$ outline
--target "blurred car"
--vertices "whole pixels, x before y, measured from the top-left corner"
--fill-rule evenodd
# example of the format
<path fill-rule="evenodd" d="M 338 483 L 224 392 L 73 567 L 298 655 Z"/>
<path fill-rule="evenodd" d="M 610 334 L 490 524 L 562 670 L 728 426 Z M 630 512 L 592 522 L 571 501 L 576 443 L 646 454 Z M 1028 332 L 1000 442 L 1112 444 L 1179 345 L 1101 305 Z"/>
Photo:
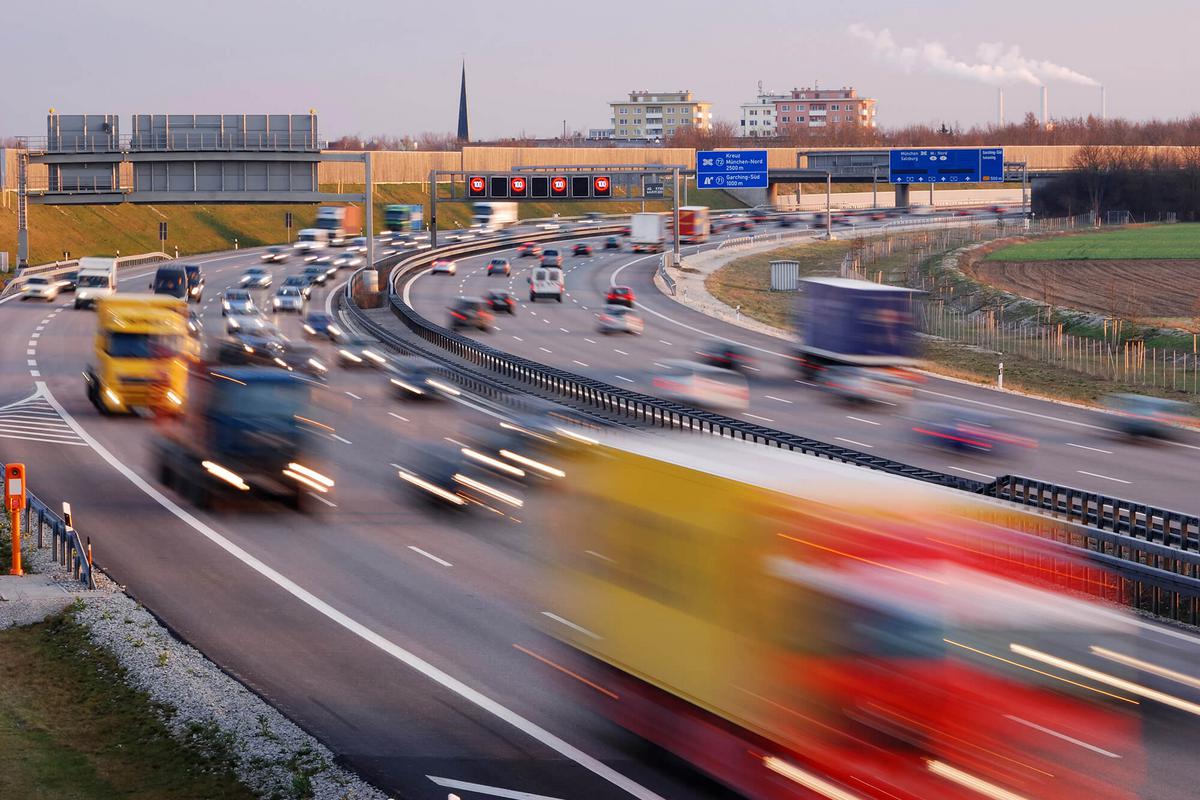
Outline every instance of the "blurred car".
<path fill-rule="evenodd" d="M 368 242 L 366 237 L 360 237 L 352 238 L 344 250 L 348 253 L 366 253 Z"/>
<path fill-rule="evenodd" d="M 489 263 L 486 272 L 487 277 L 498 274 L 508 276 L 511 274 L 511 265 L 508 259 L 502 258 L 492 258 Z"/>
<path fill-rule="evenodd" d="M 194 302 L 198 303 L 202 301 L 205 284 L 205 277 L 199 264 L 186 264 L 184 268 L 187 290 L 187 295 L 189 302 Z"/>
<path fill-rule="evenodd" d="M 1127 393 L 1107 395 L 1103 400 L 1103 406 L 1118 413 L 1115 419 L 1115 427 L 1126 436 L 1133 438 L 1149 438 L 1167 440 L 1173 439 L 1176 432 L 1176 425 L 1186 422 L 1190 417 L 1190 406 L 1185 402 Z"/>
<path fill-rule="evenodd" d="M 365 262 L 364 258 L 354 253 L 349 253 L 335 257 L 332 261 L 331 264 L 335 271 L 342 269 L 356 268 L 362 266 Z"/>
<path fill-rule="evenodd" d="M 272 322 L 259 315 L 232 315 L 226 316 L 226 333 L 243 333 L 281 337 L 278 327 Z"/>
<path fill-rule="evenodd" d="M 253 299 L 248 291 L 243 289 L 226 290 L 222 296 L 222 316 L 250 316 L 258 313 L 258 309 Z"/>
<path fill-rule="evenodd" d="M 490 309 L 495 313 L 506 313 L 510 315 L 515 315 L 518 303 L 516 297 L 512 292 L 500 290 L 492 290 L 483 295 Z"/>
<path fill-rule="evenodd" d="M 312 285 L 308 278 L 303 275 L 289 275 L 282 283 L 281 288 L 295 288 L 299 290 L 303 296 L 307 299 L 311 297 Z"/>
<path fill-rule="evenodd" d="M 845 365 L 832 365 L 827 367 L 820 373 L 819 380 L 820 386 L 842 401 L 853 403 L 876 403 L 893 404 L 899 399 L 911 396 L 913 389 L 913 379 L 906 371 Z"/>
<path fill-rule="evenodd" d="M 593 247 L 590 243 L 584 242 L 579 242 L 574 245 L 572 252 L 574 256 L 587 255 L 589 256 L 593 254 Z"/>
<path fill-rule="evenodd" d="M 250 267 L 245 272 L 239 281 L 239 284 L 246 289 L 259 289 L 270 288 L 273 279 L 270 273 L 262 267 Z"/>
<path fill-rule="evenodd" d="M 261 254 L 260 260 L 264 262 L 275 263 L 281 263 L 287 261 L 290 255 L 290 248 L 278 245 L 268 247 L 266 251 Z"/>
<path fill-rule="evenodd" d="M 755 359 L 741 346 L 730 342 L 719 340 L 708 340 L 700 344 L 695 353 L 699 361 L 710 366 L 731 370 L 744 370 L 748 365 L 752 365 Z"/>
<path fill-rule="evenodd" d="M 449 308 L 449 325 L 452 330 L 470 327 L 486 332 L 491 330 L 495 318 L 488 302 L 481 298 L 458 297 Z"/>
<path fill-rule="evenodd" d="M 661 397 L 704 408 L 717 410 L 743 411 L 749 407 L 749 388 L 745 378 L 737 372 L 700 363 L 681 360 L 668 360 L 661 363 L 660 371 L 656 372 L 652 379 L 653 390 Z"/>
<path fill-rule="evenodd" d="M 316 311 L 308 313 L 304 319 L 303 328 L 307 337 L 314 337 L 327 338 L 334 341 L 342 335 L 342 330 L 336 323 L 332 315 L 325 312 Z"/>
<path fill-rule="evenodd" d="M 188 316 L 188 326 L 189 336 L 198 337 L 202 335 L 204 327 L 203 320 L 200 314 L 195 311 L 189 311 Z"/>
<path fill-rule="evenodd" d="M 620 235 L 625 236 L 629 236 L 631 232 L 631 226 L 625 224 L 620 230 Z"/>
<path fill-rule="evenodd" d="M 614 285 L 609 287 L 606 296 L 605 302 L 610 305 L 621 305 L 633 307 L 636 298 L 633 289 L 627 286 Z"/>
<path fill-rule="evenodd" d="M 40 299 L 48 302 L 56 299 L 59 293 L 64 290 L 64 281 L 59 278 L 50 277 L 43 275 L 34 275 L 27 279 L 22 288 L 22 301 L 33 299 Z"/>
<path fill-rule="evenodd" d="M 1038 443 L 1033 439 L 1008 432 L 1013 423 L 1009 419 L 985 410 L 942 403 L 928 403 L 917 409 L 912 430 L 920 441 L 933 446 L 959 452 L 970 452 L 990 454 L 1007 452 L 1014 448 L 1036 449 Z"/>
<path fill-rule="evenodd" d="M 440 274 L 455 275 L 457 270 L 457 266 L 455 261 L 446 259 L 438 259 L 432 262 L 430 274 Z"/>
<path fill-rule="evenodd" d="M 754 222 L 748 219 L 739 221 L 736 226 L 736 230 L 747 231 L 753 231 L 755 227 Z"/>
<path fill-rule="evenodd" d="M 307 299 L 299 288 L 292 286 L 282 286 L 275 293 L 272 299 L 272 307 L 275 312 L 288 312 L 303 313 Z"/>
<path fill-rule="evenodd" d="M 462 446 L 439 444 L 424 448 L 410 459 L 411 465 L 399 465 L 399 479 L 411 490 L 419 496 L 440 507 L 467 509 L 471 504 L 479 505 L 500 513 L 508 513 L 523 506 L 519 486 L 514 486 L 512 482 L 485 469 L 481 464 L 465 455 Z"/>
<path fill-rule="evenodd" d="M 307 280 L 310 286 L 314 285 L 323 286 L 327 281 L 329 277 L 328 273 L 325 267 L 313 264 L 308 266 L 302 271 L 301 276 Z"/>
<path fill-rule="evenodd" d="M 539 267 L 528 277 L 530 302 L 535 302 L 540 297 L 551 297 L 561 303 L 565 292 L 565 282 L 563 272 L 560 268 L 549 268 Z"/>
<path fill-rule="evenodd" d="M 621 242 L 619 236 L 609 236 L 605 239 L 604 248 L 606 250 L 610 249 L 621 250 Z"/>
<path fill-rule="evenodd" d="M 404 400 L 437 400 L 457 396 L 461 394 L 441 373 L 437 365 L 427 359 L 410 357 L 392 359 L 384 367 L 395 397 Z"/>
<path fill-rule="evenodd" d="M 777 222 L 780 227 L 794 227 L 801 224 L 801 220 L 799 216 L 787 214 L 779 215 Z"/>
<path fill-rule="evenodd" d="M 541 267 L 561 267 L 563 262 L 562 254 L 557 250 L 553 249 L 547 249 L 541 252 Z"/>
<path fill-rule="evenodd" d="M 318 349 L 313 345 L 306 342 L 289 341 L 286 342 L 282 355 L 277 356 L 276 365 L 283 367 L 319 380 L 324 380 L 328 372 L 328 367 L 321 358 Z"/>
<path fill-rule="evenodd" d="M 632 308 L 621 305 L 606 305 L 602 311 L 597 314 L 598 326 L 598 331 L 603 334 L 620 333 L 627 333 L 640 336 L 644 328 L 644 321 Z"/>
<path fill-rule="evenodd" d="M 517 247 L 517 252 L 520 257 L 539 257 L 542 253 L 542 247 L 539 243 L 533 242 L 524 242 Z"/>
<path fill-rule="evenodd" d="M 380 367 L 386 365 L 387 361 L 381 353 L 377 342 L 365 338 L 349 335 L 343 335 L 336 341 L 338 361 L 343 367 L 358 366 L 371 366 Z"/>
<path fill-rule="evenodd" d="M 62 292 L 72 292 L 76 289 L 78 276 L 78 270 L 63 274 L 60 279 L 63 283 Z"/>

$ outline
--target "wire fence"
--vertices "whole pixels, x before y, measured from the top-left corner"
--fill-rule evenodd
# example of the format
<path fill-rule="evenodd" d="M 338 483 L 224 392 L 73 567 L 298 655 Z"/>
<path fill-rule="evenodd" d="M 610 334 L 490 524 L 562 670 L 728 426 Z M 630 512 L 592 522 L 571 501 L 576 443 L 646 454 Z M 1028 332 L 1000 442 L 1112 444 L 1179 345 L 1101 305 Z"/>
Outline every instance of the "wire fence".
<path fill-rule="evenodd" d="M 1018 356 L 1104 380 L 1195 395 L 1200 394 L 1200 336 L 1193 334 L 1190 347 L 1150 347 L 1137 327 L 1119 319 L 1103 321 L 1100 336 L 1081 336 L 1067 332 L 1063 322 L 1054 318 L 1054 309 L 1047 307 L 1036 315 L 1018 320 L 1005 319 L 1005 305 L 978 291 L 959 270 L 937 268 L 936 261 L 958 248 L 1015 236 L 1028 236 L 1093 228 L 1094 220 L 1089 216 L 1035 220 L 1003 219 L 981 224 L 974 223 L 886 233 L 882 236 L 856 238 L 842 263 L 842 275 L 882 283 L 898 284 L 921 290 L 929 296 L 922 313 L 922 328 L 926 333 L 994 353 L 999 364 L 1004 355 Z M 1162 222 L 1175 222 L 1174 214 L 1164 216 Z"/>

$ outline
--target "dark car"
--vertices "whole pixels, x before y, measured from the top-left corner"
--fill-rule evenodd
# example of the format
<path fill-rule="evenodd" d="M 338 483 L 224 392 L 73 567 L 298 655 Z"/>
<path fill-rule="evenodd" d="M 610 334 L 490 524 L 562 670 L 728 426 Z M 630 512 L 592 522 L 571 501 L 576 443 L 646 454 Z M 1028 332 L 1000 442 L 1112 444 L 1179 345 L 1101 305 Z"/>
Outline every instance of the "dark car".
<path fill-rule="evenodd" d="M 542 252 L 541 261 L 541 266 L 546 267 L 561 267 L 563 260 L 561 253 L 557 250 L 553 249 L 547 249 Z"/>
<path fill-rule="evenodd" d="M 1189 406 L 1185 402 L 1125 393 L 1107 395 L 1103 401 L 1104 406 L 1115 412 L 1114 427 L 1128 437 L 1169 440 L 1175 437 L 1178 426 L 1187 424 L 1191 415 Z"/>
<path fill-rule="evenodd" d="M 621 244 L 620 237 L 616 236 L 608 236 L 605 240 L 604 249 L 612 249 L 621 250 Z"/>
<path fill-rule="evenodd" d="M 591 244 L 584 242 L 579 242 L 573 246 L 573 255 L 579 256 L 580 255 L 593 255 L 593 248 Z"/>
<path fill-rule="evenodd" d="M 755 226 L 753 220 L 743 220 L 737 225 L 737 229 L 743 231 L 753 231 Z"/>
<path fill-rule="evenodd" d="M 205 284 L 205 279 L 200 266 L 195 264 L 184 265 L 184 269 L 187 279 L 187 289 L 189 301 L 198 303 L 202 301 Z"/>
<path fill-rule="evenodd" d="M 334 318 L 328 313 L 318 311 L 307 314 L 302 325 L 307 337 L 317 337 L 335 340 L 342 334 L 340 327 L 336 325 Z"/>
<path fill-rule="evenodd" d="M 517 251 L 519 256 L 524 257 L 539 257 L 542 253 L 542 249 L 541 245 L 535 242 L 524 242 L 518 246 Z"/>
<path fill-rule="evenodd" d="M 497 313 L 506 313 L 511 315 L 515 315 L 517 307 L 517 301 L 515 295 L 511 292 L 499 290 L 493 290 L 486 293 L 484 298 L 491 310 Z"/>
<path fill-rule="evenodd" d="M 187 297 L 187 276 L 185 270 L 179 265 L 172 264 L 161 266 L 157 269 L 153 280 L 149 287 L 154 294 L 163 294 L 181 298 Z"/>
<path fill-rule="evenodd" d="M 291 275 L 286 278 L 280 288 L 286 288 L 293 287 L 299 289 L 301 293 L 306 299 L 311 297 L 312 285 L 308 278 L 303 275 Z"/>
<path fill-rule="evenodd" d="M 500 274 L 506 276 L 511 275 L 511 265 L 508 259 L 500 258 L 494 258 L 489 262 L 486 273 L 489 276 Z"/>
<path fill-rule="evenodd" d="M 454 330 L 466 327 L 472 327 L 485 332 L 490 331 L 494 320 L 494 315 L 487 301 L 480 298 L 473 298 L 459 297 L 449 308 L 450 328 Z"/>
<path fill-rule="evenodd" d="M 324 266 L 316 265 L 310 265 L 304 269 L 301 275 L 312 285 L 324 286 L 329 277 L 328 268 Z"/>
<path fill-rule="evenodd" d="M 1011 433 L 1013 422 L 1005 417 L 982 409 L 966 408 L 944 403 L 929 403 L 918 409 L 913 418 L 912 431 L 920 441 L 933 446 L 959 452 L 969 452 L 989 454 L 1004 453 L 1016 448 L 1037 449 L 1036 440 Z"/>
<path fill-rule="evenodd" d="M 741 346 L 728 342 L 716 340 L 702 342 L 696 351 L 697 358 L 701 363 L 726 369 L 737 370 L 742 370 L 753 363 L 753 359 Z"/>
<path fill-rule="evenodd" d="M 635 300 L 635 294 L 631 287 L 625 286 L 615 285 L 609 287 L 605 300 L 606 304 L 613 305 L 621 305 L 629 307 L 633 307 Z"/>
<path fill-rule="evenodd" d="M 405 357 L 394 359 L 384 368 L 389 378 L 389 383 L 396 398 L 403 400 L 439 400 L 457 396 L 461 394 L 441 373 L 440 368 L 432 362 L 422 358 Z"/>
<path fill-rule="evenodd" d="M 62 291 L 67 292 L 71 292 L 76 289 L 78 274 L 76 270 L 63 275 L 60 280 L 63 281 Z"/>

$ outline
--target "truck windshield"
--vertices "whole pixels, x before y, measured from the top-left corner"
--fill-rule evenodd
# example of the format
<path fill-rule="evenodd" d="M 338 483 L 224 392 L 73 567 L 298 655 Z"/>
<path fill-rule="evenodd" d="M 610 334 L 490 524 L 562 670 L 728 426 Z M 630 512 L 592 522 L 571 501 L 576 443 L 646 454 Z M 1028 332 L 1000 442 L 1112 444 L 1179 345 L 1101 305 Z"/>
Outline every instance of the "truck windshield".
<path fill-rule="evenodd" d="M 307 406 L 307 388 L 300 382 L 271 381 L 234 383 L 227 384 L 221 380 L 221 391 L 215 394 L 212 413 L 247 418 L 270 418 L 292 420 L 297 413 L 303 415 Z"/>
<path fill-rule="evenodd" d="M 111 357 L 118 358 L 168 358 L 176 355 L 180 349 L 179 337 L 171 335 L 120 333 L 113 332 L 107 335 L 106 353 Z"/>
<path fill-rule="evenodd" d="M 106 275 L 80 275 L 77 281 L 77 287 L 98 288 L 105 288 L 109 287 L 109 277 Z"/>

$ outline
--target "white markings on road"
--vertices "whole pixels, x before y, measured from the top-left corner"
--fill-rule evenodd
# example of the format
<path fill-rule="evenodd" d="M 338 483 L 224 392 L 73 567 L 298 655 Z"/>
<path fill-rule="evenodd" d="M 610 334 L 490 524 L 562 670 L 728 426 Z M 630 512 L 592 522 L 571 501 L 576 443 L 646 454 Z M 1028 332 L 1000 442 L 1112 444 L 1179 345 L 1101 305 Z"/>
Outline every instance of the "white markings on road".
<path fill-rule="evenodd" d="M 27 361 L 27 365 L 31 367 L 37 367 L 37 361 L 34 359 L 28 359 Z"/>
<path fill-rule="evenodd" d="M 568 330 L 564 328 L 560 327 L 560 331 L 564 333 L 569 333 L 569 330 Z"/>
<path fill-rule="evenodd" d="M 614 348 L 614 352 L 618 353 L 618 354 L 627 356 L 630 354 L 629 353 L 620 349 Z"/>
<path fill-rule="evenodd" d="M 592 344 L 596 344 L 598 343 L 594 340 L 584 336 L 584 340 Z"/>
<path fill-rule="evenodd" d="M 954 466 L 948 466 L 945 468 L 952 470 L 977 476 L 989 480 L 995 480 L 995 476 L 971 470 Z"/>
<path fill-rule="evenodd" d="M 1104 454 L 1113 454 L 1113 451 L 1111 451 L 1093 447 L 1067 442 L 1067 446 Z"/>
<path fill-rule="evenodd" d="M 411 421 L 407 418 L 394 412 L 389 411 L 388 414 L 393 417 L 403 422 L 408 422 Z"/>
<path fill-rule="evenodd" d="M 764 398 L 787 404 L 791 404 L 794 402 L 789 400 L 782 398 L 770 395 L 764 395 Z"/>
<path fill-rule="evenodd" d="M 772 423 L 775 421 L 769 418 L 764 417 L 747 412 L 742 412 L 744 416 L 755 419 L 761 420 L 765 422 Z"/>
<path fill-rule="evenodd" d="M 635 381 L 631 379 L 621 375 L 614 375 L 614 377 L 620 380 L 625 381 L 630 383 L 634 383 Z"/>
<path fill-rule="evenodd" d="M 741 366 L 745 369 L 756 372 L 760 372 L 761 370 L 760 368 L 750 365 L 744 364 Z"/>
<path fill-rule="evenodd" d="M 873 449 L 875 446 L 868 444 L 842 437 L 833 437 L 837 440 L 850 444 L 854 446 L 861 447 L 868 449 Z"/>
<path fill-rule="evenodd" d="M 547 353 L 551 353 L 553 352 L 549 349 L 543 346 L 539 346 L 539 350 L 540 350 Z"/>
<path fill-rule="evenodd" d="M 1016 716 L 1006 714 L 1005 718 L 1070 743 L 1097 753 L 1106 757 L 1117 759 L 1122 758 L 1120 755 L 1072 737 L 1067 735 Z"/>
<path fill-rule="evenodd" d="M 578 360 L 573 360 L 573 363 L 583 367 L 588 367 L 590 366 L 586 363 Z"/>
<path fill-rule="evenodd" d="M 616 563 L 613 559 L 609 557 L 597 552 L 593 550 L 587 549 L 585 553 L 593 556 L 607 562 L 612 563 Z"/>
<path fill-rule="evenodd" d="M 330 434 L 331 438 L 351 446 L 352 442 L 339 435 L 335 433 Z"/>
<path fill-rule="evenodd" d="M 36 350 L 31 348 L 30 348 L 26 350 L 27 354 L 28 355 L 36 355 Z"/>
<path fill-rule="evenodd" d="M 41 375 L 40 371 L 35 369 L 31 369 L 29 374 L 33 377 L 40 377 Z"/>
<path fill-rule="evenodd" d="M 1092 477 L 1116 482 L 1128 485 L 1132 483 L 1131 481 L 1081 470 L 1077 470 L 1078 473 Z"/>
<path fill-rule="evenodd" d="M 307 495 L 327 505 L 327 506 L 336 508 L 337 504 L 318 494 L 310 491 L 307 494 Z"/>
<path fill-rule="evenodd" d="M 514 340 L 523 342 L 524 340 L 523 338 L 515 335 L 511 336 Z"/>
<path fill-rule="evenodd" d="M 857 417 L 856 416 L 846 415 L 846 418 L 852 420 L 860 422 L 871 425 L 877 426 L 881 424 L 879 422 Z"/>
<path fill-rule="evenodd" d="M 362 397 L 354 393 L 349 391 L 345 391 L 344 394 L 356 400 L 362 400 Z"/>
<path fill-rule="evenodd" d="M 407 548 L 443 566 L 448 567 L 453 567 L 452 563 L 440 558 L 425 550 L 413 545 L 409 545 Z"/>
<path fill-rule="evenodd" d="M 43 319 L 43 324 L 38 325 L 35 330 L 37 331 L 41 331 L 45 329 L 46 325 L 46 321 L 44 320 Z"/>
<path fill-rule="evenodd" d="M 34 340 L 40 338 L 41 334 L 42 333 L 38 333 L 34 332 L 36 333 L 31 334 L 31 339 Z"/>
<path fill-rule="evenodd" d="M 659 342 L 665 345 L 669 346 L 673 346 L 672 343 L 666 340 L 660 339 Z"/>
<path fill-rule="evenodd" d="M 436 785 L 449 789 L 455 789 L 510 800 L 560 800 L 549 796 L 536 794 L 446 778 L 429 775 L 425 776 Z"/>
<path fill-rule="evenodd" d="M 601 640 L 603 637 L 584 627 L 579 625 L 549 611 L 539 612 L 544 616 L 596 640 Z"/>

